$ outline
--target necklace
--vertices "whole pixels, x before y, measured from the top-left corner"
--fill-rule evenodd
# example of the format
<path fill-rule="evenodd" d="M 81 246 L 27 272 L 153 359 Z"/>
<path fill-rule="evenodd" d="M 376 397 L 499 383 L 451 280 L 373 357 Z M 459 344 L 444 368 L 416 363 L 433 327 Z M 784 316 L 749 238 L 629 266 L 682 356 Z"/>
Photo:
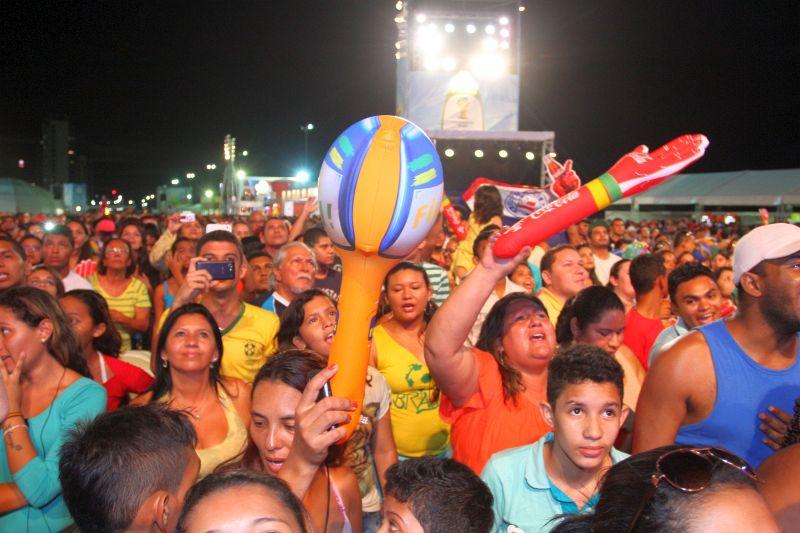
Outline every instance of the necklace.
<path fill-rule="evenodd" d="M 179 409 L 176 405 L 175 409 L 183 412 L 190 416 L 196 420 L 201 420 L 201 413 L 205 407 L 208 402 L 207 396 L 206 399 L 198 406 L 192 405 L 188 405 Z"/>

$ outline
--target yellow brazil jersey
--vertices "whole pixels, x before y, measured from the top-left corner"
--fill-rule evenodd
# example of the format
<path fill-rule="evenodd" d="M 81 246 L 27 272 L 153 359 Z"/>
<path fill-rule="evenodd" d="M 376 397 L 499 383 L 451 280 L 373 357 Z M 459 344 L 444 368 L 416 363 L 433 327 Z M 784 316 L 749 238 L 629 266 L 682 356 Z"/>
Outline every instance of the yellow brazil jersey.
<path fill-rule="evenodd" d="M 280 325 L 280 321 L 275 313 L 251 305 L 246 303 L 242 303 L 242 311 L 226 329 L 221 330 L 224 350 L 221 367 L 221 375 L 240 379 L 248 383 L 252 383 L 258 371 L 265 363 L 268 357 L 276 351 L 276 338 Z M 162 315 L 159 326 L 159 331 L 170 311 L 169 309 Z"/>

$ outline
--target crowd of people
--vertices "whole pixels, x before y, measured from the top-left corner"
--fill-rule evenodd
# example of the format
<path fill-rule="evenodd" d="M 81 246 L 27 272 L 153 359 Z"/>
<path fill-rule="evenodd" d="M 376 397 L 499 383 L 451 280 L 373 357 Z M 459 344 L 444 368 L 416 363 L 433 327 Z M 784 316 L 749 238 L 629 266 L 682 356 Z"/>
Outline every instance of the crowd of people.
<path fill-rule="evenodd" d="M 295 219 L 255 212 L 240 217 L 137 214 L 51 217 L 10 214 L 0 218 L 0 418 L 0 531 L 135 531 L 508 532 L 793 531 L 800 517 L 800 227 L 781 222 L 752 228 L 705 219 L 585 220 L 507 260 L 494 256 L 494 243 L 505 221 L 498 189 L 486 185 L 476 191 L 473 211 L 458 206 L 462 227 L 455 231 L 439 217 L 421 244 L 386 274 L 376 312 L 365 391 L 355 432 L 341 443 L 358 405 L 325 392 L 338 367 L 327 362 L 336 331 L 343 272 L 332 241 L 322 227 L 313 197 Z"/>

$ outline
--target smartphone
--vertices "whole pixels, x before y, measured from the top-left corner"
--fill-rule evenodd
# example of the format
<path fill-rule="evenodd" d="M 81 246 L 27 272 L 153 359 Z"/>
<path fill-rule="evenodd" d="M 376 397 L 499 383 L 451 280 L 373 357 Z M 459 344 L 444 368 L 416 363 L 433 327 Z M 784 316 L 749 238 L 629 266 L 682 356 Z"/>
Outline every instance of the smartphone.
<path fill-rule="evenodd" d="M 207 224 L 205 230 L 206 234 L 211 232 L 220 230 L 225 231 L 231 233 L 233 232 L 232 228 L 232 224 L 221 223 L 215 224 Z"/>
<path fill-rule="evenodd" d="M 213 280 L 228 280 L 234 278 L 234 263 L 231 261 L 203 261 L 196 264 L 197 269 L 207 270 L 211 275 Z"/>
<path fill-rule="evenodd" d="M 324 399 L 332 396 L 331 386 L 329 381 L 324 383 L 323 387 L 320 390 L 318 394 L 317 401 L 318 402 Z M 339 427 L 339 424 L 334 424 L 326 430 L 330 431 Z"/>
<path fill-rule="evenodd" d="M 193 222 L 196 220 L 195 215 L 193 212 L 186 211 L 181 213 L 180 223 L 184 223 Z"/>
<path fill-rule="evenodd" d="M 324 399 L 332 396 L 331 386 L 329 381 L 324 383 L 323 387 L 319 391 L 317 400 L 318 402 Z"/>

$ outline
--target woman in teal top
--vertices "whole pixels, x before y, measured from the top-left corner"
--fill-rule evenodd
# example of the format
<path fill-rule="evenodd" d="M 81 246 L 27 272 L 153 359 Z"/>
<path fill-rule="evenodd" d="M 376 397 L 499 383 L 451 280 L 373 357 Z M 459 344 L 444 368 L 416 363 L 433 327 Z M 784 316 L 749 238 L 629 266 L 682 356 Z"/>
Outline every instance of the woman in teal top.
<path fill-rule="evenodd" d="M 0 296 L 0 374 L 8 396 L 8 413 L 2 422 L 3 442 L 0 446 L 0 531 L 59 532 L 73 523 L 62 497 L 58 473 L 60 449 L 70 430 L 81 420 L 90 420 L 105 410 L 106 394 L 103 387 L 87 377 L 89 373 L 78 342 L 70 330 L 69 321 L 54 298 L 42 290 L 28 287 L 5 290 Z"/>

